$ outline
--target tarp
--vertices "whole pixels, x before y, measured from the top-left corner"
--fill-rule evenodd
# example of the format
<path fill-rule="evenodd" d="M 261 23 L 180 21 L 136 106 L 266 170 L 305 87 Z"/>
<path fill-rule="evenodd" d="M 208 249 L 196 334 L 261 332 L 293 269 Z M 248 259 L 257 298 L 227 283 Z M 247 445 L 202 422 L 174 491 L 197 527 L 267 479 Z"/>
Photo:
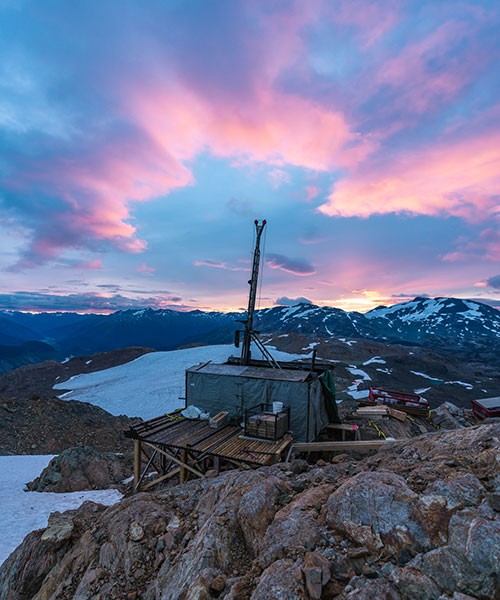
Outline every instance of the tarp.
<path fill-rule="evenodd" d="M 339 416 L 335 396 L 335 383 L 332 371 L 328 369 L 321 374 L 319 378 L 322 385 L 325 398 L 325 406 L 330 423 L 340 424 L 341 420 Z"/>
<path fill-rule="evenodd" d="M 243 420 L 245 410 L 260 403 L 271 404 L 276 401 L 283 402 L 284 406 L 290 407 L 290 428 L 296 441 L 314 441 L 320 430 L 328 424 L 329 419 L 325 403 L 325 397 L 322 385 L 316 376 L 297 380 L 291 377 L 284 379 L 266 379 L 262 377 L 247 377 L 243 374 L 230 374 L 216 373 L 211 369 L 206 371 L 193 369 L 186 370 L 186 405 L 193 405 L 204 411 L 209 412 L 212 416 L 222 411 L 227 411 L 233 419 Z"/>

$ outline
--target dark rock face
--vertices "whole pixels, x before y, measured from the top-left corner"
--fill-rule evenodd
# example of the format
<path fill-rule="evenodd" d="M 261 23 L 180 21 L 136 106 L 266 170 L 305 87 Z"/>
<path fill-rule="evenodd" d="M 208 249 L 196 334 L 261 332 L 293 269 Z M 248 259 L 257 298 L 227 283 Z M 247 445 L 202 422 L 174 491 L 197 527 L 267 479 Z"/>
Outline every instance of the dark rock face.
<path fill-rule="evenodd" d="M 131 450 L 130 442 L 121 433 L 139 420 L 123 416 L 113 416 L 97 406 L 77 401 L 67 401 L 54 397 L 53 385 L 59 381 L 63 381 L 74 375 L 104 369 L 127 362 L 152 350 L 144 348 L 124 348 L 118 351 L 94 355 L 90 361 L 87 357 L 75 358 L 63 363 L 48 361 L 36 365 L 24 366 L 12 371 L 0 375 L 0 454 L 59 454 L 69 447 L 88 445 L 103 451 L 126 452 Z"/>
<path fill-rule="evenodd" d="M 69 492 L 93 489 L 105 489 L 116 486 L 131 474 L 132 468 L 132 462 L 129 455 L 118 454 L 110 452 L 100 452 L 88 446 L 70 448 L 51 460 L 38 478 L 27 484 L 28 490 L 42 492 Z"/>
<path fill-rule="evenodd" d="M 422 436 L 396 445 L 361 461 L 348 459 L 301 468 L 296 474 L 284 463 L 254 471 L 231 471 L 214 478 L 193 481 L 154 493 L 140 493 L 108 508 L 87 502 L 78 510 L 52 516 L 47 529 L 31 533 L 0 568 L 0 600 L 118 598 L 165 600 L 224 598 L 235 600 L 255 600 L 337 598 L 343 600 L 444 600 L 493 599 L 497 588 L 500 541 L 500 523 L 489 499 L 498 491 L 497 454 L 500 425 L 493 424 Z"/>
<path fill-rule="evenodd" d="M 89 445 L 103 451 L 112 451 L 131 452 L 130 442 L 124 438 L 123 431 L 139 421 L 125 416 L 116 417 L 93 405 L 76 401 L 67 401 L 56 398 L 44 398 L 36 396 L 24 399 L 9 399 L 0 405 L 0 454 L 58 454 L 68 448 L 80 445 Z"/>

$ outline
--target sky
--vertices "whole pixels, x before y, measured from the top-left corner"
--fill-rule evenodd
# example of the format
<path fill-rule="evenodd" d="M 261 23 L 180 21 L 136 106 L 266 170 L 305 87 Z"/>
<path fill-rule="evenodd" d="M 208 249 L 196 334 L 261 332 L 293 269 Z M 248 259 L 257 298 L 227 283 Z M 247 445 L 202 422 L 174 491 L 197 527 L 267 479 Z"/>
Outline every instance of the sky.
<path fill-rule="evenodd" d="M 166 0 L 162 2 L 130 1 L 0 0 L 0 309 L 106 311 L 139 307 L 216 310 L 235 310 L 246 306 L 256 219 L 267 219 L 258 307 L 292 303 L 298 299 L 360 312 L 420 296 L 452 296 L 494 302 L 500 298 L 500 8 L 498 0 L 379 0 Z"/>

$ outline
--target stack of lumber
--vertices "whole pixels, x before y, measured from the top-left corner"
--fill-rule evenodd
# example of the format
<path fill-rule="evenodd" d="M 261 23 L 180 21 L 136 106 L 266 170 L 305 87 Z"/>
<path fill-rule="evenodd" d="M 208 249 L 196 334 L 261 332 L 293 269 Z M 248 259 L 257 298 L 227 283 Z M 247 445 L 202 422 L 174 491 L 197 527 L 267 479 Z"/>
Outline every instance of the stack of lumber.
<path fill-rule="evenodd" d="M 389 416 L 397 419 L 401 421 L 405 420 L 407 416 L 405 412 L 395 409 L 386 405 L 377 405 L 375 406 L 365 406 L 361 407 L 356 410 L 356 414 L 361 417 L 367 417 L 374 418 L 385 416 Z"/>

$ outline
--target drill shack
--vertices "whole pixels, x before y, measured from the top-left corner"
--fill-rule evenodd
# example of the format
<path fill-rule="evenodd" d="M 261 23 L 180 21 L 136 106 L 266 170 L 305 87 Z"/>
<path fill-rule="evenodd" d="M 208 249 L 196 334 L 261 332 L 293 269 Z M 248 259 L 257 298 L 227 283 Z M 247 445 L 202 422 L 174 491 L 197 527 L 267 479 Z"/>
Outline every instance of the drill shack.
<path fill-rule="evenodd" d="M 315 363 L 315 352 L 309 364 L 276 361 L 259 339 L 253 325 L 260 260 L 260 240 L 267 221 L 255 221 L 256 237 L 247 314 L 243 322 L 243 330 L 236 332 L 235 345 L 239 347 L 240 332 L 243 334 L 240 357 L 232 357 L 224 364 L 206 363 L 186 369 L 185 410 L 161 416 L 133 427 L 125 434 L 134 440 L 135 451 L 134 470 L 135 490 L 143 490 L 178 474 L 181 484 L 192 476 L 203 477 L 208 470 L 218 470 L 224 467 L 257 467 L 282 460 L 284 455 L 290 452 L 294 441 L 307 443 L 316 440 L 320 431 L 330 423 L 339 423 L 336 406 L 332 371 L 329 365 Z M 257 348 L 264 359 L 255 360 L 251 355 L 252 348 Z M 145 482 L 145 476 L 155 470 L 159 477 Z"/>

